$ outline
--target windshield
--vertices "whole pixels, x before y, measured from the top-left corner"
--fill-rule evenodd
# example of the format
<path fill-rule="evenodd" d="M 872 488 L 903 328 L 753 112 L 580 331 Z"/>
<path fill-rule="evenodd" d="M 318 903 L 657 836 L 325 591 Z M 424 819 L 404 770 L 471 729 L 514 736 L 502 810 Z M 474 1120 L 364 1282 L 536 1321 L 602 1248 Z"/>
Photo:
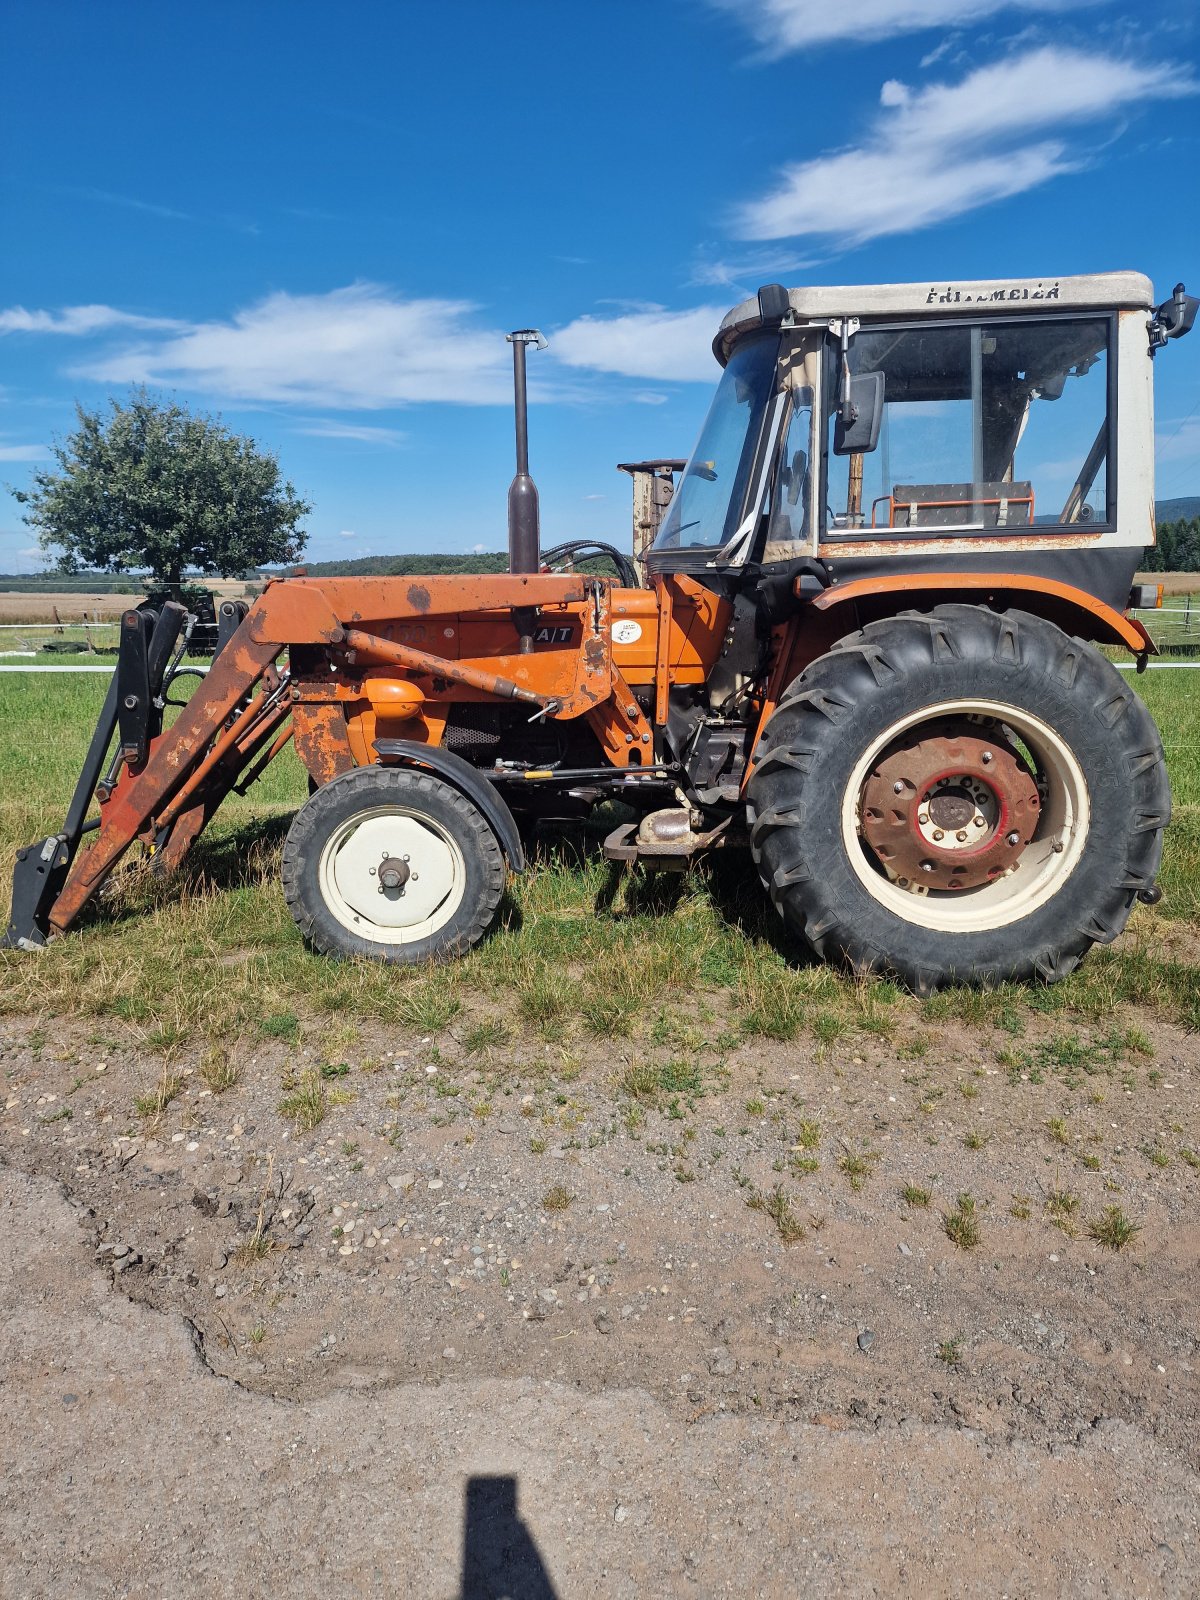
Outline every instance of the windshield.
<path fill-rule="evenodd" d="M 738 530 L 763 418 L 772 393 L 779 336 L 775 333 L 743 342 L 732 355 L 715 394 L 696 447 L 684 471 L 654 545 L 655 550 L 718 549 Z"/>

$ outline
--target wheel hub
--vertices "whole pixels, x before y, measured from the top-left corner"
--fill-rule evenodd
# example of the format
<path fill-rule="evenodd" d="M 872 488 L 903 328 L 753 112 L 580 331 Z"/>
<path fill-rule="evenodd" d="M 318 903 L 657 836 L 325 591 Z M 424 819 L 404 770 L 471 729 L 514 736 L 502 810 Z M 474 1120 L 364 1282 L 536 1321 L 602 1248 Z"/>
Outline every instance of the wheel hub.
<path fill-rule="evenodd" d="M 390 890 L 402 890 L 412 874 L 408 857 L 400 858 L 385 856 L 378 869 L 379 892 Z"/>
<path fill-rule="evenodd" d="M 419 927 L 436 917 L 462 887 L 461 852 L 432 822 L 402 811 L 381 807 L 368 812 L 361 821 L 351 821 L 327 845 L 322 859 L 335 897 L 344 906 L 353 931 L 375 936 L 367 930 L 405 930 Z"/>
<path fill-rule="evenodd" d="M 1016 752 L 1003 736 L 982 737 L 975 728 L 925 725 L 885 751 L 862 787 L 860 832 L 894 883 L 915 893 L 972 889 L 1014 870 L 1037 828 L 1041 803 L 1037 786 Z"/>

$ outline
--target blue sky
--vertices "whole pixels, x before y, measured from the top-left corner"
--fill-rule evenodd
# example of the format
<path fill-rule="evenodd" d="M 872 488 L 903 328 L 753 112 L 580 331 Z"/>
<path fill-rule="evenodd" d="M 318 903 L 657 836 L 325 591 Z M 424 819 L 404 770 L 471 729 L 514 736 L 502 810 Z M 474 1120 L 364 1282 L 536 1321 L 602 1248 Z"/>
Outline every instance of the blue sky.
<path fill-rule="evenodd" d="M 0 130 L 0 481 L 20 486 L 72 424 L 75 399 L 92 406 L 138 382 L 215 413 L 277 454 L 285 474 L 311 502 L 309 557 L 502 547 L 512 456 L 508 329 L 539 325 L 551 348 L 532 357 L 531 456 L 542 497 L 544 543 L 582 534 L 628 542 L 629 496 L 617 460 L 688 453 L 717 371 L 709 346 L 721 314 L 764 281 L 823 283 L 1050 275 L 1131 267 L 1149 273 L 1163 298 L 1180 276 L 1199 291 L 1200 19 L 1191 0 L 1002 2 L 994 0 L 624 0 L 445 4 L 209 1 L 190 6 L 9 0 Z M 1200 494 L 1200 331 L 1158 361 L 1159 495 Z M 14 500 L 0 496 L 0 571 L 34 570 L 43 563 Z"/>

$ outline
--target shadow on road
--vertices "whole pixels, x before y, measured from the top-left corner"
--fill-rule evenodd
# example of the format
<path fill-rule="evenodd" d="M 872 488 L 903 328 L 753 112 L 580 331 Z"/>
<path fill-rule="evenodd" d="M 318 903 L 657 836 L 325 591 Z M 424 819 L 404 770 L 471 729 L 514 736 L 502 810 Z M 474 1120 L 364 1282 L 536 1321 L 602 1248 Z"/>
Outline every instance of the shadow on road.
<path fill-rule="evenodd" d="M 517 1513 L 517 1478 L 508 1475 L 469 1477 L 465 1490 L 462 1577 L 459 1600 L 557 1600 L 557 1595 L 530 1532 Z"/>

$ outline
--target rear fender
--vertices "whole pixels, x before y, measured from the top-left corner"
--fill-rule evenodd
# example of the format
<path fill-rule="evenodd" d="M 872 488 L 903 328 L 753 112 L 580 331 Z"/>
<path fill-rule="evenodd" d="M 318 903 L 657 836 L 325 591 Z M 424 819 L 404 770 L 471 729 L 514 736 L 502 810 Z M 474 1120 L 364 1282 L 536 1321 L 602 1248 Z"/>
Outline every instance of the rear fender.
<path fill-rule="evenodd" d="M 906 609 L 919 609 L 955 598 L 1001 610 L 1016 605 L 1055 624 L 1068 633 L 1095 642 L 1126 646 L 1136 657 L 1158 652 L 1155 645 L 1140 621 L 1127 617 L 1083 589 L 1051 579 L 1010 573 L 975 573 L 949 572 L 859 579 L 830 587 L 811 603 L 817 611 L 837 614 L 837 608 L 852 602 L 855 619 L 848 628 Z"/>

